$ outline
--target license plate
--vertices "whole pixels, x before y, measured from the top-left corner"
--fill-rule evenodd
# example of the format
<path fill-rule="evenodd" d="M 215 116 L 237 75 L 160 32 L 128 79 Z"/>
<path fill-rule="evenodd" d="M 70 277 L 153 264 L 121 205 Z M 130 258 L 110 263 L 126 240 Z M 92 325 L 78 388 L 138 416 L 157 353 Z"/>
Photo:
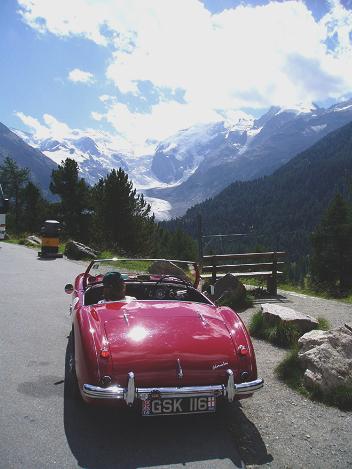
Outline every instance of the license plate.
<path fill-rule="evenodd" d="M 203 397 L 181 398 L 149 399 L 142 401 L 142 415 L 145 416 L 169 415 L 195 413 L 204 413 L 215 412 L 216 408 L 216 398 L 213 396 L 201 396 Z"/>

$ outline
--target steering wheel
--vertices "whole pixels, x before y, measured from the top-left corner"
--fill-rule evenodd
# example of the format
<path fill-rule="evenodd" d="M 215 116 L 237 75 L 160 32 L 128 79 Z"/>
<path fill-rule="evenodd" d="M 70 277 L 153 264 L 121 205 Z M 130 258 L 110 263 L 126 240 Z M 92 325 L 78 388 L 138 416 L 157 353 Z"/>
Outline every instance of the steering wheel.
<path fill-rule="evenodd" d="M 163 283 L 165 279 L 169 278 L 178 280 L 179 281 L 186 287 L 187 291 L 193 286 L 188 282 L 183 279 L 183 278 L 176 275 L 168 274 L 167 274 L 163 276 L 158 280 L 157 280 L 153 288 L 153 296 L 154 296 L 158 299 L 163 299 L 165 296 L 165 292 L 164 288 L 159 288 L 162 283 Z"/>

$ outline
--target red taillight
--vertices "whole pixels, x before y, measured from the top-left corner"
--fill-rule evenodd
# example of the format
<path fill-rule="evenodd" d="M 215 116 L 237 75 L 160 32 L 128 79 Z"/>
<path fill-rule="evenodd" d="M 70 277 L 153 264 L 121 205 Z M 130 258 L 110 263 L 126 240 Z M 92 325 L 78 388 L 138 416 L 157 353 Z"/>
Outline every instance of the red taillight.
<path fill-rule="evenodd" d="M 238 346 L 238 352 L 240 356 L 247 356 L 249 354 L 249 350 L 244 346 L 242 344 L 239 348 Z"/>
<path fill-rule="evenodd" d="M 108 349 L 101 349 L 100 354 L 101 357 L 106 359 L 107 358 L 111 357 L 110 356 L 110 353 Z"/>

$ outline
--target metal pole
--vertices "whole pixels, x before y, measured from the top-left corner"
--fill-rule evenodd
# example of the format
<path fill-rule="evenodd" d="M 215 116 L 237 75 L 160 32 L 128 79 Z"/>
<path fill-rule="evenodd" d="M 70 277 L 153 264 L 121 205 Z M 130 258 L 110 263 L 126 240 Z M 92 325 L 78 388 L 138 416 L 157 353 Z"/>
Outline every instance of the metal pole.
<path fill-rule="evenodd" d="M 199 264 L 202 264 L 203 252 L 202 230 L 202 218 L 200 214 L 199 213 L 197 217 L 198 231 L 198 248 Z"/>

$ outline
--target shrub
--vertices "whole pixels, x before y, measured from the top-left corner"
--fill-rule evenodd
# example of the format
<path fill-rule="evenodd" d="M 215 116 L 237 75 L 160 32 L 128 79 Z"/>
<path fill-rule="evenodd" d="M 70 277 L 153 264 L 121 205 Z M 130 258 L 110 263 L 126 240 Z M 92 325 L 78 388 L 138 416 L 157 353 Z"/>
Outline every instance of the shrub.
<path fill-rule="evenodd" d="M 240 298 L 234 295 L 228 294 L 230 295 L 225 295 L 225 296 L 217 302 L 221 306 L 227 306 L 235 310 L 238 309 L 245 309 L 253 306 L 254 298 L 252 295 L 247 292 L 246 292 L 245 296 Z"/>
<path fill-rule="evenodd" d="M 330 329 L 331 327 L 331 326 L 328 320 L 322 317 L 319 317 L 317 318 L 318 322 L 318 326 L 316 328 L 317 330 L 321 330 L 326 331 Z"/>
<path fill-rule="evenodd" d="M 269 324 L 264 320 L 264 317 L 260 311 L 254 314 L 251 320 L 249 327 L 250 334 L 255 337 L 267 340 L 275 345 L 283 347 L 287 347 L 296 344 L 298 339 L 300 335 L 298 328 L 294 325 L 281 322 L 277 322 Z"/>
<path fill-rule="evenodd" d="M 264 320 L 264 315 L 259 311 L 253 315 L 249 325 L 250 334 L 255 337 L 266 340 L 280 347 L 297 347 L 297 342 L 301 334 L 297 327 L 295 325 L 282 322 L 268 323 Z M 325 318 L 319 317 L 317 329 L 322 330 L 327 330 L 330 328 L 330 324 Z"/>
<path fill-rule="evenodd" d="M 307 396 L 309 393 L 303 385 L 303 378 L 304 370 L 301 365 L 298 358 L 298 354 L 299 348 L 297 344 L 295 344 L 276 368 L 275 371 L 279 379 L 283 381 L 287 384 L 292 388 L 298 391 Z"/>
<path fill-rule="evenodd" d="M 351 384 L 343 385 L 338 386 L 325 396 L 325 401 L 329 404 L 337 407 L 343 410 L 352 410 L 352 381 Z"/>
<path fill-rule="evenodd" d="M 352 383 L 338 386 L 331 390 L 327 394 L 322 393 L 321 389 L 317 387 L 307 389 L 303 383 L 303 379 L 305 370 L 301 365 L 298 358 L 298 346 L 295 346 L 288 352 L 286 356 L 275 369 L 278 378 L 284 382 L 290 387 L 305 396 L 313 400 L 319 401 L 329 405 L 337 407 L 343 410 L 352 410 Z"/>

